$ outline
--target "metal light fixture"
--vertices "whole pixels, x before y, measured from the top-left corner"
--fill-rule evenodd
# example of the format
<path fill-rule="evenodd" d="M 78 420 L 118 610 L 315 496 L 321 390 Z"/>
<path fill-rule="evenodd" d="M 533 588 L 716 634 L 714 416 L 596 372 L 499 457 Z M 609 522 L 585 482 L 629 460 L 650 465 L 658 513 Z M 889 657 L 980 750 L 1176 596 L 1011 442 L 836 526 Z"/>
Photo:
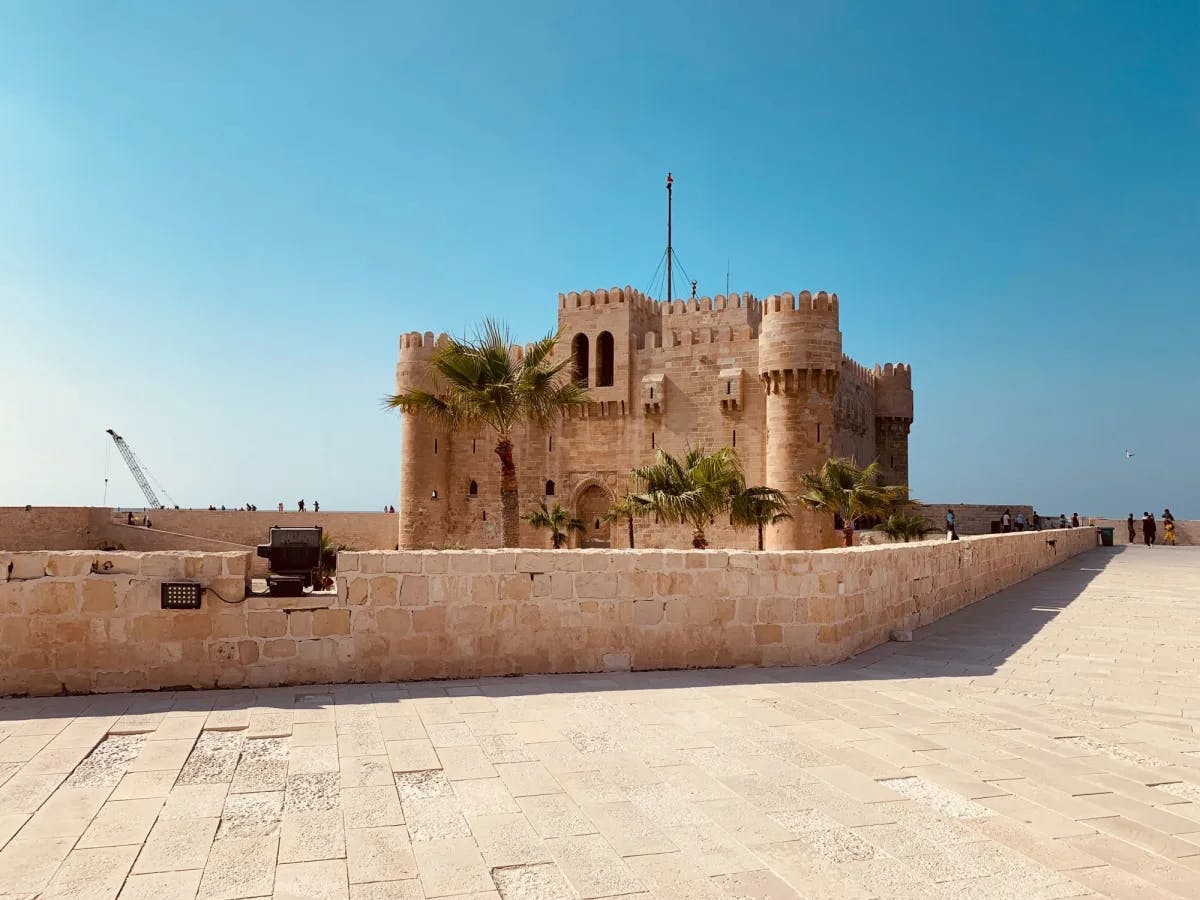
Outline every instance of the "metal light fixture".
<path fill-rule="evenodd" d="M 202 584 L 191 582 L 162 582 L 160 596 L 162 609 L 199 609 L 201 605 L 201 597 L 204 590 Z"/>

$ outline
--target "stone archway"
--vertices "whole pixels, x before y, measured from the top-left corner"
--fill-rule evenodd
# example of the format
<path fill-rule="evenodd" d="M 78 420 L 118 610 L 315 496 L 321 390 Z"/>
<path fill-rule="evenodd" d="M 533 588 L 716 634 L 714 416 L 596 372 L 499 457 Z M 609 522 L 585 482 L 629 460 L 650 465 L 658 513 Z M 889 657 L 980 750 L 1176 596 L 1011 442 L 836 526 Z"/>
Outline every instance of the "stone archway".
<path fill-rule="evenodd" d="M 585 524 L 585 531 L 578 536 L 578 548 L 609 548 L 611 544 L 611 524 L 603 519 L 611 507 L 612 501 L 609 493 L 600 483 L 592 482 L 584 485 L 577 492 L 573 506 L 576 516 Z"/>

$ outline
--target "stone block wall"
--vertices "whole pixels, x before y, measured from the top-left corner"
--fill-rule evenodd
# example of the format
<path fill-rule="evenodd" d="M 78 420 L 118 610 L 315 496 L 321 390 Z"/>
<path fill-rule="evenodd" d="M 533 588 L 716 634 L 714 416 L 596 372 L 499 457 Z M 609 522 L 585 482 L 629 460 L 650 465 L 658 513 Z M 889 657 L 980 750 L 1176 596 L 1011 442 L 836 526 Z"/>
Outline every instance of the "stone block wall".
<path fill-rule="evenodd" d="M 806 665 L 836 662 L 888 639 L 891 630 L 929 623 L 1094 546 L 1095 530 L 1080 529 L 841 550 L 752 553 L 740 551 L 406 551 L 341 553 L 337 592 L 288 599 L 248 595 L 249 553 L 126 553 L 60 552 L 0 553 L 0 694 L 49 693 L 445 678 L 533 673 L 755 665 Z M 164 580 L 197 581 L 209 588 L 199 610 L 161 610 L 158 590 Z"/>
<path fill-rule="evenodd" d="M 108 510 L 85 507 L 43 507 L 33 506 L 28 509 L 21 507 L 0 507 L 0 550 L 62 550 L 94 548 L 101 537 L 100 532 L 108 518 Z"/>
<path fill-rule="evenodd" d="M 249 553 L 212 553 L 44 552 L 0 553 L 0 695 L 73 693 L 244 684 L 245 668 L 257 660 L 257 645 L 248 638 L 247 614 L 242 600 L 247 594 Z M 197 581 L 233 603 L 227 604 L 206 592 L 200 611 L 160 609 L 160 586 L 164 581 Z"/>
<path fill-rule="evenodd" d="M 946 509 L 954 509 L 957 530 L 960 535 L 985 535 L 991 533 L 991 523 L 999 520 L 1005 510 L 1009 509 L 1015 523 L 1017 514 L 1024 514 L 1026 521 L 1032 521 L 1033 507 L 1026 505 L 1001 504 L 996 505 L 948 503 L 944 504 L 923 503 L 914 505 L 912 512 L 928 519 L 939 531 L 944 528 Z"/>

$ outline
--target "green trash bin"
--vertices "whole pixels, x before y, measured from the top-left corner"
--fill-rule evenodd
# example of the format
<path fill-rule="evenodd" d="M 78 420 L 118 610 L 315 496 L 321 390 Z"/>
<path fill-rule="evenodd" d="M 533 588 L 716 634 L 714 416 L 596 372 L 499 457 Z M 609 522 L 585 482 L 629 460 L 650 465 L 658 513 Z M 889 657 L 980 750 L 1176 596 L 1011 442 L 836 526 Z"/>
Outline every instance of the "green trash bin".
<path fill-rule="evenodd" d="M 1114 546 L 1114 527 L 1098 527 L 1097 531 L 1098 531 L 1101 546 L 1110 547 Z"/>

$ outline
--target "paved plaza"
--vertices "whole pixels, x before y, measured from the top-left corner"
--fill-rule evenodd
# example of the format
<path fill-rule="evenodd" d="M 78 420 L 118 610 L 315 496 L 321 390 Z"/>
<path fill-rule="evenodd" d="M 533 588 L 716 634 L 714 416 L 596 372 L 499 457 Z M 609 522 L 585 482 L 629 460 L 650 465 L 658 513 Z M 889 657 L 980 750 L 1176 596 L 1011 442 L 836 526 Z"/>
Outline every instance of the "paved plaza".
<path fill-rule="evenodd" d="M 1094 550 L 925 629 L 831 668 L 692 671 L 0 700 L 0 897 L 140 898 L 520 898 L 936 898 L 1199 897 L 1200 886 L 1200 547 Z"/>

